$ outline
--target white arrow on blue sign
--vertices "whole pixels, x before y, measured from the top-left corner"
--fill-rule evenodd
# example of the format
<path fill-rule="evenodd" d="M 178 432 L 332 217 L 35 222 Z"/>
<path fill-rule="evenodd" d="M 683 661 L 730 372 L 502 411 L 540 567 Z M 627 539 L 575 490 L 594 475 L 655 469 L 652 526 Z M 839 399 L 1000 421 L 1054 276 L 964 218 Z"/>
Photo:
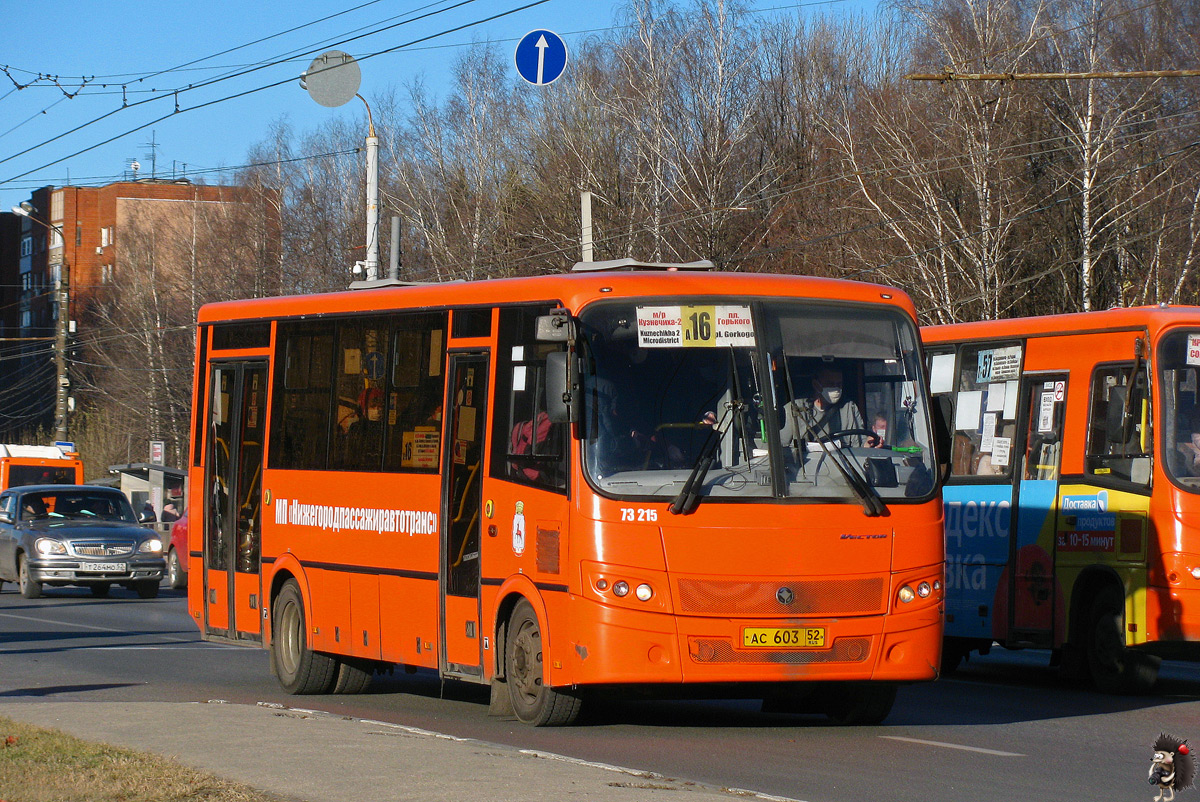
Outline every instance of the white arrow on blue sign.
<path fill-rule="evenodd" d="M 529 32 L 521 39 L 516 48 L 514 58 L 517 71 L 524 80 L 532 84 L 541 85 L 552 83 L 564 72 L 568 56 L 566 46 L 562 38 L 552 31 L 541 29 Z"/>

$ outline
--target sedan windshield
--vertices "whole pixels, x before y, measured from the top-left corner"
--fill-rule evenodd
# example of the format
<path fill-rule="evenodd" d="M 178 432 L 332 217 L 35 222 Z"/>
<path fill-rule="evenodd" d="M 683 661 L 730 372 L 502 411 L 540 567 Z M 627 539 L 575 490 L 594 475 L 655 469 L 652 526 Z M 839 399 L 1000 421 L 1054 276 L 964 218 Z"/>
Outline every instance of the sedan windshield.
<path fill-rule="evenodd" d="M 129 503 L 124 496 L 110 493 L 92 493 L 84 491 L 52 491 L 41 493 L 25 493 L 20 500 L 20 519 L 24 521 L 41 520 L 100 520 L 136 524 L 137 520 Z"/>
<path fill-rule="evenodd" d="M 617 301 L 590 306 L 581 316 L 585 360 L 585 463 L 590 481 L 606 495 L 673 498 L 690 493 L 705 499 L 792 498 L 861 502 L 867 507 L 895 499 L 926 497 L 934 488 L 928 416 L 913 324 L 901 312 L 887 307 L 778 300 L 717 305 L 707 298 L 673 305 L 659 302 Z"/>

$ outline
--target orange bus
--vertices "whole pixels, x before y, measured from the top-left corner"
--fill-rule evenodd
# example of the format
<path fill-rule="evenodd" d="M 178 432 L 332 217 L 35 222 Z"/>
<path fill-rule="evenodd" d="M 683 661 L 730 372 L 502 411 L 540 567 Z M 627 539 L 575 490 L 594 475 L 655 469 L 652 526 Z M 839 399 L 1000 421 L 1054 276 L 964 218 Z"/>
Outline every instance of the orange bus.
<path fill-rule="evenodd" d="M 945 667 L 950 670 L 974 649 L 986 654 L 992 645 L 1047 648 L 1068 673 L 1089 677 L 1100 690 L 1126 693 L 1150 688 L 1163 656 L 1195 658 L 1200 634 L 1200 389 L 1200 308 L 1163 306 L 929 327 L 922 330 L 933 395 L 953 401 L 952 473 L 944 488 L 947 546 Z"/>
<path fill-rule="evenodd" d="M 11 444 L 0 444 L 0 489 L 35 484 L 84 484 L 84 465 L 76 453 L 66 446 L 35 446 Z"/>
<path fill-rule="evenodd" d="M 935 679 L 940 658 L 944 545 L 926 385 L 912 303 L 902 292 L 874 285 L 792 277 L 708 272 L 704 263 L 657 265 L 622 260 L 582 265 L 568 275 L 423 285 L 376 282 L 350 292 L 218 303 L 200 309 L 189 491 L 193 533 L 188 605 L 205 638 L 268 648 L 273 672 L 289 693 L 360 692 L 375 671 L 400 665 L 491 687 L 493 710 L 535 725 L 569 724 L 590 691 L 630 688 L 760 699 L 780 709 L 821 711 L 840 721 L 879 721 L 889 713 L 898 683 Z M 793 425 L 819 377 L 840 371 L 839 429 L 808 438 Z"/>

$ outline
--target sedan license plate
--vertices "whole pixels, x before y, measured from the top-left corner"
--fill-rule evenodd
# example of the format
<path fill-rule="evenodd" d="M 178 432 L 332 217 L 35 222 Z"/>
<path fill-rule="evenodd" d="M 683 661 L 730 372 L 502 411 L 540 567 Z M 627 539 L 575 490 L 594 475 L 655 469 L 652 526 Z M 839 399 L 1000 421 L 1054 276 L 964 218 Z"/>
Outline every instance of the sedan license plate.
<path fill-rule="evenodd" d="M 123 573 L 127 571 L 127 566 L 123 563 L 83 563 L 79 569 L 83 571 L 110 573 Z"/>
<path fill-rule="evenodd" d="M 821 627 L 785 627 L 781 628 L 757 627 L 743 629 L 743 646 L 750 648 L 821 648 L 825 646 L 825 630 Z"/>

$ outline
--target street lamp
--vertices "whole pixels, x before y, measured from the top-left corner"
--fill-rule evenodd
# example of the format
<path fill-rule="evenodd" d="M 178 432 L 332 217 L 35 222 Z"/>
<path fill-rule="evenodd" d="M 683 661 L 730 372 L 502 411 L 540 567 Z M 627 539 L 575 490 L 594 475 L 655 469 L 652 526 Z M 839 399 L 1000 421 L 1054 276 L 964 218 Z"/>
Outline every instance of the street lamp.
<path fill-rule="evenodd" d="M 55 425 L 55 436 L 57 441 L 66 441 L 68 433 L 67 426 L 67 417 L 69 382 L 66 357 L 69 317 L 69 264 L 65 254 L 65 235 L 61 226 L 41 220 L 34 216 L 39 211 L 29 201 L 23 201 L 17 206 L 12 207 L 12 212 L 39 224 L 60 237 L 64 249 L 59 278 L 56 284 L 58 310 L 55 343 L 56 382 Z"/>

